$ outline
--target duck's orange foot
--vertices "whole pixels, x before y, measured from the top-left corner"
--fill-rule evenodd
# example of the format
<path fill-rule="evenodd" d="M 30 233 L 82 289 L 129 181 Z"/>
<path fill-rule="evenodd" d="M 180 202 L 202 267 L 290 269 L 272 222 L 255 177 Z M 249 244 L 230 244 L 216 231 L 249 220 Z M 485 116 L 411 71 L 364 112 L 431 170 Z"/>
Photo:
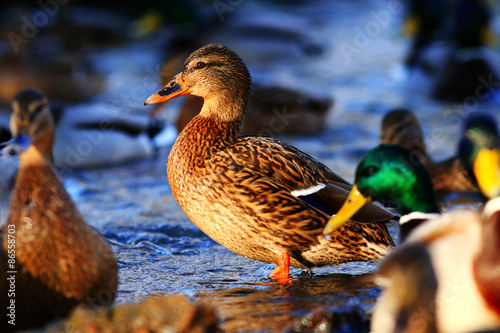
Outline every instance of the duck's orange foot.
<path fill-rule="evenodd" d="M 289 265 L 290 261 L 289 256 L 287 252 L 284 252 L 280 254 L 278 263 L 274 270 L 273 271 L 269 276 L 270 278 L 277 279 L 279 284 L 293 284 L 292 279 L 289 278 Z"/>

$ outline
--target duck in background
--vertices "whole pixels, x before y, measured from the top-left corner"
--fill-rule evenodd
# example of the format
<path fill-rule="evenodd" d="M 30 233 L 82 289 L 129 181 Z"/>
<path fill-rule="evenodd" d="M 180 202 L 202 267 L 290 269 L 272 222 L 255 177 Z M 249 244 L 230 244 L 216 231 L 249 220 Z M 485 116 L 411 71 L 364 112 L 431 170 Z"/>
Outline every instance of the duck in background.
<path fill-rule="evenodd" d="M 46 97 L 39 90 L 27 89 L 18 93 L 14 98 L 11 128 L 14 138 L 6 152 L 19 155 L 19 165 L 6 224 L 2 228 L 0 255 L 0 290 L 4 296 L 0 300 L 4 315 L 1 325 L 3 332 L 41 327 L 53 320 L 67 316 L 76 307 L 81 304 L 92 307 L 111 304 L 116 296 L 118 280 L 118 269 L 111 247 L 104 237 L 86 223 L 77 209 L 52 168 L 52 147 L 54 135 L 54 126 Z M 8 308 L 15 300 L 15 326 L 8 324 Z M 15 296 L 7 297 L 11 279 L 15 279 Z"/>
<path fill-rule="evenodd" d="M 114 108 L 103 103 L 89 103 L 91 104 L 57 105 L 50 108 L 56 129 L 56 135 L 53 150 L 54 164 L 59 167 L 73 169 L 85 169 L 103 167 L 156 156 L 157 150 L 163 146 L 171 143 L 172 137 L 162 121 L 148 116 L 129 114 L 118 111 Z M 11 132 L 7 130 L 7 119 L 0 119 L 0 125 L 8 141 Z"/>
<path fill-rule="evenodd" d="M 47 55 L 40 56 L 33 54 L 25 55 L 21 53 L 15 54 L 9 51 L 0 55 L 0 74 L 2 78 L 0 81 L 0 102 L 4 104 L 9 103 L 17 92 L 26 87 L 35 86 L 47 92 L 49 98 L 56 100 L 67 102 L 80 102 L 88 99 L 103 91 L 105 84 L 105 77 L 94 68 L 86 58 L 78 54 L 66 54 L 47 57 Z"/>
<path fill-rule="evenodd" d="M 493 33 L 491 28 L 492 14 L 488 1 L 482 0 L 430 1 L 409 1 L 410 15 L 413 19 L 408 20 L 414 32 L 414 42 L 404 64 L 414 73 L 416 69 L 422 69 L 434 83 L 430 84 L 415 75 L 410 85 L 423 85 L 431 87 L 429 95 L 438 100 L 457 102 L 464 102 L 467 97 L 474 97 L 482 101 L 491 98 L 498 89 L 495 84 L 499 80 L 497 63 L 498 55 L 488 48 L 494 43 Z"/>
<path fill-rule="evenodd" d="M 472 114 L 464 120 L 461 138 L 457 146 L 457 155 L 439 162 L 434 162 L 428 155 L 421 126 L 415 115 L 407 109 L 396 109 L 386 113 L 381 124 L 380 139 L 381 144 L 398 144 L 410 150 L 424 166 L 431 178 L 438 202 L 445 202 L 451 193 L 461 192 L 462 194 L 473 193 L 480 193 L 481 197 L 476 199 L 484 201 L 495 196 L 499 180 L 495 172 L 498 168 L 498 146 L 499 136 L 495 118 L 490 115 L 482 113 Z"/>
<path fill-rule="evenodd" d="M 331 234 L 328 239 L 321 235 L 321 231 L 331 214 L 336 213 L 337 203 L 342 202 L 350 187 L 348 183 L 325 166 L 306 154 L 274 138 L 263 136 L 241 136 L 240 129 L 251 91 L 251 76 L 243 61 L 235 52 L 221 45 L 211 44 L 194 51 L 186 60 L 182 71 L 162 89 L 148 98 L 144 104 L 159 103 L 175 97 L 191 93 L 204 99 L 202 110 L 180 133 L 170 153 L 167 168 L 168 181 L 176 199 L 192 222 L 211 238 L 236 253 L 253 259 L 276 264 L 276 269 L 269 275 L 282 283 L 289 283 L 289 265 L 309 269 L 313 267 L 352 261 L 376 261 L 391 250 L 394 244 L 383 222 L 375 223 L 366 229 L 356 223 L 348 222 L 343 229 Z M 391 218 L 392 214 L 376 206 L 367 206 L 369 210 L 354 218 L 364 219 L 368 216 L 370 221 L 385 221 Z"/>
<path fill-rule="evenodd" d="M 154 157 L 159 148 L 173 141 L 172 135 L 168 136 L 168 130 L 162 121 L 148 116 L 128 114 L 102 103 L 73 105 L 53 110 L 56 121 L 56 138 L 54 144 L 54 163 L 60 167 L 74 169 L 84 169 L 115 165 L 130 161 Z"/>
<path fill-rule="evenodd" d="M 439 100 L 464 102 L 466 98 L 471 96 L 481 100 L 487 100 L 499 91 L 494 83 L 499 82 L 498 66 L 494 65 L 498 62 L 498 54 L 494 54 L 488 49 L 495 41 L 491 26 L 492 16 L 490 5 L 487 0 L 459 0 L 454 2 L 453 14 L 449 35 L 451 51 L 445 61 L 444 66 L 435 83 L 432 93 L 432 97 Z"/>
<path fill-rule="evenodd" d="M 387 256 L 380 264 L 378 281 L 385 288 L 375 305 L 371 321 L 371 331 L 375 333 L 390 332 L 496 332 L 500 331 L 500 265 L 499 257 L 500 249 L 500 197 L 487 202 L 482 214 L 475 210 L 461 209 L 444 214 L 414 230 L 409 236 L 403 245 Z"/>
<path fill-rule="evenodd" d="M 425 53 L 426 48 L 443 38 L 443 32 L 447 24 L 447 17 L 449 10 L 449 5 L 447 0 L 420 0 L 418 1 L 407 1 L 407 16 L 405 19 L 403 33 L 407 36 L 413 36 L 412 40 L 412 44 L 404 62 L 408 68 L 412 68 L 425 65 L 422 61 Z"/>

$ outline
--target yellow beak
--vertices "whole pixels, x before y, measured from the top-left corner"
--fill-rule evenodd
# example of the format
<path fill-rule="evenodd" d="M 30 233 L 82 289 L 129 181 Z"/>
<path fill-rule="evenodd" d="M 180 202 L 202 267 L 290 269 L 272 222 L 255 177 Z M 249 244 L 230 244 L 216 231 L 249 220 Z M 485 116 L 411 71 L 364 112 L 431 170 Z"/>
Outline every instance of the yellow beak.
<path fill-rule="evenodd" d="M 488 198 L 493 198 L 500 195 L 500 152 L 497 147 L 493 149 L 481 148 L 475 161 L 473 167 L 473 172 L 476 178 L 479 187 L 482 193 Z"/>
<path fill-rule="evenodd" d="M 323 230 L 323 234 L 326 235 L 330 234 L 339 228 L 347 221 L 358 211 L 365 205 L 371 201 L 371 199 L 363 196 L 359 191 L 356 185 L 354 185 L 348 197 L 343 205 L 337 213 L 329 220 L 327 224 Z"/>

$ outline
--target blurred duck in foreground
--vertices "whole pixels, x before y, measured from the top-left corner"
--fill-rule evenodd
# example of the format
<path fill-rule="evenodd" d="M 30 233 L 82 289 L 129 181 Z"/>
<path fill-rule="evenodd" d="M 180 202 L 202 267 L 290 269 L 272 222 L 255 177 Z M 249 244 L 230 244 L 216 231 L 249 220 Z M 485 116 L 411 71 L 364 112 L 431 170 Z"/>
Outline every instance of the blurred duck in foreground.
<path fill-rule="evenodd" d="M 442 215 L 414 230 L 405 243 L 382 261 L 379 269 L 380 283 L 385 288 L 375 306 L 371 322 L 371 331 L 375 333 L 396 332 L 496 332 L 500 331 L 500 245 L 500 198 L 494 198 L 487 203 L 482 213 L 472 210 L 458 210 Z"/>
<path fill-rule="evenodd" d="M 405 65 L 412 70 L 419 68 L 430 75 L 434 81 L 430 94 L 438 100 L 458 101 L 462 102 L 468 97 L 474 97 L 482 100 L 489 99 L 498 89 L 497 84 L 499 80 L 497 62 L 498 55 L 488 48 L 496 42 L 491 27 L 493 13 L 487 0 L 464 0 L 448 1 L 442 0 L 436 1 L 422 0 L 422 1 L 408 1 L 409 13 L 405 30 L 414 36 L 413 44 L 405 61 Z"/>
<path fill-rule="evenodd" d="M 465 119 L 463 126 L 462 136 L 458 145 L 456 155 L 440 162 L 435 162 L 428 156 L 420 123 L 413 113 L 405 109 L 396 109 L 386 114 L 382 122 L 380 137 L 383 144 L 398 144 L 408 149 L 416 156 L 425 167 L 431 178 L 438 201 L 443 201 L 450 192 L 480 192 L 484 200 L 499 195 L 500 181 L 498 174 L 500 168 L 498 143 L 499 139 L 496 121 L 493 117 L 487 114 L 474 114 Z"/>
<path fill-rule="evenodd" d="M 39 90 L 27 89 L 20 92 L 14 97 L 11 127 L 14 139 L 6 149 L 7 154 L 19 154 L 19 165 L 6 224 L 1 228 L 0 269 L 0 305 L 3 309 L 2 332 L 40 327 L 55 319 L 65 317 L 80 303 L 91 307 L 112 304 L 117 291 L 118 271 L 112 250 L 106 239 L 85 222 L 52 168 L 52 147 L 54 136 L 54 125 L 46 97 Z M 9 316 L 9 306 L 15 302 L 15 317 Z M 8 296 L 13 283 L 15 287 L 15 296 Z M 15 326 L 8 322 L 13 318 Z"/>
<path fill-rule="evenodd" d="M 202 110 L 180 133 L 170 153 L 167 166 L 168 181 L 176 199 L 192 222 L 210 237 L 234 252 L 253 259 L 276 264 L 276 269 L 269 275 L 282 283 L 289 283 L 289 265 L 307 269 L 317 266 L 329 265 L 352 261 L 376 261 L 389 252 L 394 244 L 383 221 L 390 219 L 393 215 L 380 207 L 369 205 L 353 219 L 377 223 L 359 224 L 349 221 L 340 229 L 325 238 L 321 233 L 329 217 L 337 211 L 351 187 L 348 183 L 312 157 L 279 140 L 263 136 L 240 136 L 242 120 L 246 112 L 251 89 L 251 78 L 247 67 L 236 53 L 222 45 L 210 44 L 192 53 L 185 62 L 182 71 L 162 89 L 148 98 L 145 104 L 159 103 L 182 95 L 191 94 L 204 98 Z"/>

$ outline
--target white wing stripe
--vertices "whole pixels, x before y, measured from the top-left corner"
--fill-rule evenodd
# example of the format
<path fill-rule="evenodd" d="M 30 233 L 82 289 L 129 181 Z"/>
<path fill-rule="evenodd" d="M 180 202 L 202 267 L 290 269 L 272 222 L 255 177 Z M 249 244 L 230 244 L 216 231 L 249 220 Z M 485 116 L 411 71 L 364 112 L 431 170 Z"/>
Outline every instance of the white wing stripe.
<path fill-rule="evenodd" d="M 326 187 L 326 184 L 320 183 L 310 188 L 309 188 L 291 191 L 291 193 L 292 195 L 297 197 L 302 196 L 306 196 L 317 192 Z"/>

